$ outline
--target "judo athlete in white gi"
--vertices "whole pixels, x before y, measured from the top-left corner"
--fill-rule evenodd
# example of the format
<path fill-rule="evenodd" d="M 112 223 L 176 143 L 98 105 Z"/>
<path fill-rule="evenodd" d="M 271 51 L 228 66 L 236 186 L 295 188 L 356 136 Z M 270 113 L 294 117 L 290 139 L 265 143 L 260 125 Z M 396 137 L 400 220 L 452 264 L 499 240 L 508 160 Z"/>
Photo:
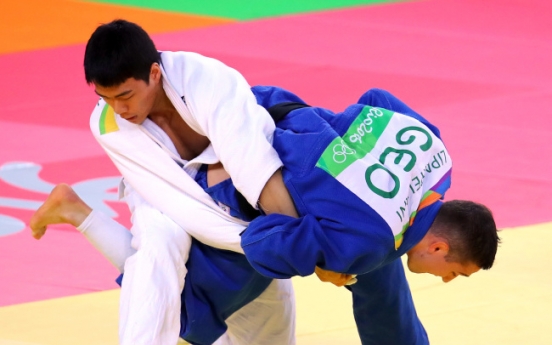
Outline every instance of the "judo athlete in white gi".
<path fill-rule="evenodd" d="M 191 256 L 192 240 L 189 234 L 207 246 L 242 253 L 239 236 L 248 222 L 225 212 L 194 179 L 202 164 L 210 164 L 211 176 L 221 175 L 222 167 L 233 177 L 233 183 L 253 208 L 259 203 L 269 211 L 292 215 L 296 214 L 278 169 L 283 165 L 271 145 L 274 123 L 265 109 L 259 106 L 243 76 L 220 62 L 193 53 L 175 52 L 158 52 L 146 32 L 133 23 L 119 20 L 98 27 L 87 43 L 84 63 L 87 82 L 95 84 L 96 92 L 101 98 L 93 112 L 90 123 L 93 134 L 120 171 L 126 182 L 141 197 L 129 203 L 133 209 L 132 246 L 136 251 L 125 263 L 121 292 L 119 333 L 121 344 L 175 344 L 181 331 L 181 294 L 187 271 L 185 263 Z M 293 344 L 293 316 L 286 315 L 277 335 L 254 341 L 260 344 Z M 164 226 L 159 231 L 152 220 L 156 211 L 172 220 L 182 231 Z M 50 223 L 47 216 L 33 220 L 34 236 L 40 238 Z M 215 339 L 198 339 L 196 343 L 210 343 L 221 335 L 207 325 L 198 324 Z M 289 296 L 289 281 L 275 285 Z M 248 283 L 247 279 L 236 286 L 238 290 Z M 237 305 L 223 312 L 228 317 Z M 194 319 L 182 323 L 186 325 L 198 323 Z M 283 309 L 293 312 L 293 304 Z M 271 282 L 264 278 L 265 288 Z M 286 303 L 294 303 L 291 297 Z"/>

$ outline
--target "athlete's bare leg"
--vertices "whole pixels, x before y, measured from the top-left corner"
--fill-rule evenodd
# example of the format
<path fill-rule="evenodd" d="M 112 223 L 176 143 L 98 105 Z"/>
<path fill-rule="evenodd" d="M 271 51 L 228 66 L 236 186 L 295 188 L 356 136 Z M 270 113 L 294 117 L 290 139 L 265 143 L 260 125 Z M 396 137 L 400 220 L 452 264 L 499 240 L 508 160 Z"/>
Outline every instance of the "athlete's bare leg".
<path fill-rule="evenodd" d="M 46 200 L 33 215 L 30 220 L 30 227 L 34 238 L 39 239 L 45 234 L 48 225 L 55 224 L 69 224 L 78 227 L 86 218 L 90 214 L 92 210 L 73 190 L 68 184 L 58 184 L 52 191 Z"/>

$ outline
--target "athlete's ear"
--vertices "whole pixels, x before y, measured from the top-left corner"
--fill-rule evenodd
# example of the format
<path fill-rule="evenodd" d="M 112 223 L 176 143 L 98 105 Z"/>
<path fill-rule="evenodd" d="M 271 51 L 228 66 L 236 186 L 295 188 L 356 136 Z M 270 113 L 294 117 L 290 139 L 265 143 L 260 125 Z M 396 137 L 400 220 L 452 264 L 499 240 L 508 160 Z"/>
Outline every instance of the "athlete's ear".
<path fill-rule="evenodd" d="M 150 82 L 158 83 L 161 79 L 161 76 L 162 74 L 160 65 L 156 62 L 154 62 L 151 67 L 150 70 Z"/>
<path fill-rule="evenodd" d="M 432 254 L 433 255 L 446 256 L 450 250 L 449 246 L 447 242 L 442 240 L 438 240 L 430 244 L 428 248 L 428 253 Z"/>

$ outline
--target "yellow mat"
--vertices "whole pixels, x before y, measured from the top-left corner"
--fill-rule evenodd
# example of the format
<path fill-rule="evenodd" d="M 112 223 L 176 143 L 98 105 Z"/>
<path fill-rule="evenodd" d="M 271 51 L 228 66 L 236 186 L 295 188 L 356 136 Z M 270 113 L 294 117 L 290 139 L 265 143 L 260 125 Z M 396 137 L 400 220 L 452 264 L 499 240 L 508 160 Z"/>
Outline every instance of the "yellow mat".
<path fill-rule="evenodd" d="M 552 305 L 552 277 L 548 273 L 552 264 L 552 255 L 548 248 L 552 238 L 552 223 L 504 230 L 501 234 L 503 241 L 494 267 L 489 271 L 483 271 L 468 278 L 460 277 L 448 284 L 442 283 L 438 277 L 408 274 L 418 312 L 428 332 L 432 344 L 439 345 L 533 345 L 552 344 L 549 310 Z M 0 345 L 117 345 L 117 316 L 118 290 L 109 291 L 0 308 Z M 321 283 L 314 277 L 294 279 L 297 298 L 297 345 L 360 344 L 352 316 L 350 295 L 346 290 Z"/>

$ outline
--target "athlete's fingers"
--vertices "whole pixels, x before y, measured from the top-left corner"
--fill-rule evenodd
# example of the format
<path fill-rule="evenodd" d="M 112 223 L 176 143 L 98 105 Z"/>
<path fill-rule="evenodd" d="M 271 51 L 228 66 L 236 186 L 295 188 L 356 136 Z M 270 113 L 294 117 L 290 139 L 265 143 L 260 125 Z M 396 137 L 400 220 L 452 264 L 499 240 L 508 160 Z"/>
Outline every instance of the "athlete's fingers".
<path fill-rule="evenodd" d="M 349 282 L 355 277 L 349 274 L 334 272 L 322 269 L 319 267 L 315 267 L 315 272 L 318 278 L 323 282 L 328 282 L 340 287 L 345 285 Z"/>
<path fill-rule="evenodd" d="M 352 285 L 356 283 L 357 281 L 356 275 L 352 275 L 351 279 L 345 284 L 345 285 L 349 286 L 347 285 Z"/>

